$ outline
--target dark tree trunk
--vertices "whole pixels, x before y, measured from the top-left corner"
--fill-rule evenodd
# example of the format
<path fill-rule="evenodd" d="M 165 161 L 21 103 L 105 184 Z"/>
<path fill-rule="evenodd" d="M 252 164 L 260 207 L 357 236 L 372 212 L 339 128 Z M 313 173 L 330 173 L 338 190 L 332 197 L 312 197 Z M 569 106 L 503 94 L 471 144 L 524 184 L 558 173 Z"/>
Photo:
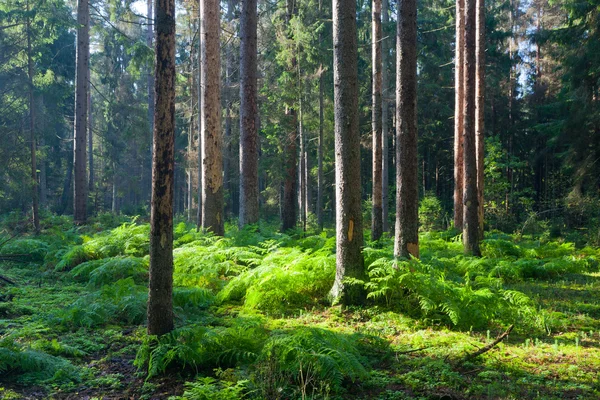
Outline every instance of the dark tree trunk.
<path fill-rule="evenodd" d="M 485 0 L 477 0 L 477 7 L 476 24 L 477 28 L 476 49 L 476 119 L 475 123 L 476 139 L 477 181 L 478 214 L 479 238 L 483 240 L 484 230 L 484 140 L 485 132 L 484 128 L 485 104 Z M 539 50 L 539 43 L 537 47 Z"/>
<path fill-rule="evenodd" d="M 31 42 L 30 20 L 27 16 L 27 53 L 29 88 L 29 98 L 30 130 L 30 150 L 31 158 L 32 212 L 32 220 L 34 228 L 36 234 L 40 232 L 39 211 L 39 199 L 37 174 L 36 151 L 37 153 L 35 126 L 36 122 L 35 107 L 33 76 L 33 66 Z M 27 3 L 27 10 L 29 13 L 29 0 Z"/>
<path fill-rule="evenodd" d="M 89 6 L 87 0 L 78 0 L 77 5 L 77 38 L 76 61 L 75 125 L 74 148 L 74 221 L 76 223 L 85 223 L 87 218 L 87 207 L 86 157 L 88 96 L 89 88 Z"/>
<path fill-rule="evenodd" d="M 302 97 L 304 88 L 301 82 L 301 73 L 298 69 L 299 84 L 300 88 L 299 105 L 299 139 L 300 143 L 299 164 L 299 179 L 300 187 L 298 200 L 300 219 L 303 231 L 306 232 L 307 218 L 307 206 L 306 202 L 307 196 L 306 197 L 307 189 L 306 164 L 306 137 L 303 124 L 304 118 L 303 100 Z"/>
<path fill-rule="evenodd" d="M 144 193 L 144 199 L 148 199 L 147 195 L 149 190 L 151 191 L 152 181 L 152 171 L 153 143 L 152 145 L 154 126 L 154 110 L 155 102 L 154 95 L 155 97 L 154 78 L 154 57 L 152 62 L 148 67 L 147 80 L 148 102 L 148 111 L 147 115 L 149 126 L 149 132 L 151 139 L 150 147 L 149 151 L 150 155 L 150 173 L 146 175 L 150 178 L 149 184 L 145 184 L 145 187 L 142 193 Z M 147 0 L 147 20 L 146 43 L 149 48 L 153 48 L 153 39 L 154 35 L 153 30 L 154 19 L 153 4 L 153 0 Z"/>
<path fill-rule="evenodd" d="M 91 89 L 88 93 L 88 162 L 89 160 L 88 167 L 88 189 L 90 193 L 94 191 L 95 179 L 94 163 L 93 150 L 93 129 L 92 108 L 92 104 Z"/>
<path fill-rule="evenodd" d="M 372 175 L 372 203 L 373 203 L 371 228 L 372 230 L 372 240 L 377 240 L 381 237 L 383 229 L 382 210 L 382 101 L 382 46 L 381 41 L 382 37 L 381 16 L 381 0 L 373 0 L 372 5 L 372 110 L 372 140 L 373 152 Z"/>
<path fill-rule="evenodd" d="M 462 140 L 464 121 L 464 32 L 465 17 L 464 10 L 465 0 L 456 0 L 456 34 L 455 57 L 455 103 L 454 126 L 454 227 L 459 230 L 462 230 L 463 224 L 463 198 L 464 166 L 463 155 L 464 149 Z"/>
<path fill-rule="evenodd" d="M 202 87 L 202 106 L 201 110 L 202 120 L 202 181 L 203 185 L 202 214 L 202 227 L 220 236 L 224 235 L 224 220 L 223 215 L 224 207 L 223 184 L 222 143 L 220 93 L 220 9 L 218 0 L 202 0 L 200 8 L 201 28 L 201 51 L 202 69 L 201 73 Z"/>
<path fill-rule="evenodd" d="M 324 183 L 323 170 L 323 151 L 324 107 L 323 69 L 322 64 L 321 63 L 319 78 L 319 129 L 317 157 L 318 157 L 317 164 L 317 198 L 316 207 L 317 221 L 319 230 L 323 230 L 323 187 Z M 321 33 L 319 36 L 319 42 L 321 42 Z"/>
<path fill-rule="evenodd" d="M 418 232 L 418 168 L 417 145 L 417 59 L 416 54 L 417 32 L 417 15 L 416 0 L 399 0 L 398 7 L 397 38 L 397 75 L 396 98 L 397 105 L 396 112 L 397 124 L 396 133 L 397 137 L 396 146 L 396 221 L 395 256 L 404 258 L 419 257 Z"/>
<path fill-rule="evenodd" d="M 382 67 L 381 73 L 382 77 L 382 112 L 381 116 L 382 122 L 381 126 L 382 132 L 382 162 L 381 173 L 382 195 L 382 232 L 389 232 L 389 225 L 388 221 L 389 217 L 389 148 L 388 144 L 389 130 L 388 120 L 389 116 L 389 105 L 387 100 L 389 85 L 388 72 L 387 68 L 388 64 L 388 45 L 389 41 L 386 37 L 382 37 L 381 42 L 382 59 L 381 57 Z M 388 0 L 382 0 L 382 10 L 381 15 L 382 25 L 386 26 L 389 22 L 389 7 Z"/>
<path fill-rule="evenodd" d="M 154 126 L 153 173 L 151 211 L 151 227 L 148 314 L 148 335 L 161 335 L 169 332 L 174 328 L 172 295 L 173 275 L 173 227 L 174 161 L 175 111 L 175 0 L 157 0 L 155 8 L 156 22 L 155 89 L 156 87 Z"/>
<path fill-rule="evenodd" d="M 257 110 L 257 0 L 243 0 L 241 4 L 240 31 L 240 142 L 239 150 L 240 158 L 239 226 L 242 227 L 247 224 L 254 224 L 258 222 L 259 216 L 258 160 Z"/>
<path fill-rule="evenodd" d="M 475 90 L 476 82 L 476 0 L 465 0 L 465 62 L 465 78 L 464 85 L 465 103 L 463 144 L 464 142 L 464 185 L 463 238 L 464 250 L 466 254 L 480 255 L 479 244 L 478 202 L 477 189 L 477 171 L 475 133 L 476 112 L 475 108 L 476 102 Z"/>
<path fill-rule="evenodd" d="M 360 144 L 358 110 L 357 31 L 356 26 L 356 6 L 353 0 L 333 0 L 334 85 L 335 145 L 336 197 L 336 276 L 331 292 L 334 301 L 345 305 L 352 304 L 361 304 L 364 300 L 364 290 L 359 285 L 349 285 L 345 282 L 346 278 L 364 279 L 364 262 L 362 254 L 363 238 L 363 226 L 361 205 L 360 152 Z"/>
<path fill-rule="evenodd" d="M 202 167 L 203 163 L 202 154 L 203 149 L 202 132 L 203 123 L 202 121 L 203 115 L 202 111 L 203 107 L 202 90 L 202 73 L 203 67 L 202 63 L 201 38 L 199 40 L 197 57 L 198 71 L 197 83 L 198 85 L 197 90 L 198 100 L 197 98 L 198 108 L 198 134 L 197 157 L 197 171 L 198 177 L 197 200 L 198 205 L 197 212 L 197 231 L 199 231 L 202 225 L 203 197 L 203 184 Z M 199 21 L 199 30 L 202 30 L 202 25 Z"/>

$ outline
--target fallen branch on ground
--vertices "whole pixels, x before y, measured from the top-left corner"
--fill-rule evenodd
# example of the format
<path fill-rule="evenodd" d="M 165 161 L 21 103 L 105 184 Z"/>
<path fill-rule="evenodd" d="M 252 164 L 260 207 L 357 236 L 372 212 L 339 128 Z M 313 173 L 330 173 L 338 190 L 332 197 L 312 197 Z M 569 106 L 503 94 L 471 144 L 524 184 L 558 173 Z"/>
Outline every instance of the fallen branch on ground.
<path fill-rule="evenodd" d="M 479 356 L 485 353 L 493 348 L 508 336 L 514 327 L 512 324 L 507 330 L 500 335 L 492 342 L 473 353 L 469 354 L 465 356 L 455 364 L 455 367 L 459 367 L 466 362 Z"/>

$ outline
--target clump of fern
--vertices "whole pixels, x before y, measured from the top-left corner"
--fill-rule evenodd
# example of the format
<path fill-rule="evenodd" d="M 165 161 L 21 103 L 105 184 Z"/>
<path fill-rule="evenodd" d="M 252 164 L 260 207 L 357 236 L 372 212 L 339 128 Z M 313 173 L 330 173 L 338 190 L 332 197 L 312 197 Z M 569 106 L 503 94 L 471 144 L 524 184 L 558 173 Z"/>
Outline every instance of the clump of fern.
<path fill-rule="evenodd" d="M 174 400 L 237 400 L 244 398 L 248 382 L 247 380 L 242 380 L 235 382 L 231 382 L 219 380 L 219 381 L 211 377 L 198 377 L 195 381 L 186 383 L 184 387 L 184 392 L 182 396 L 169 397 Z"/>
<path fill-rule="evenodd" d="M 35 262 L 42 262 L 48 251 L 48 244 L 40 240 L 34 239 L 17 239 L 8 242 L 1 247 L 0 248 L 0 255 L 19 255 L 24 260 Z"/>
<path fill-rule="evenodd" d="M 145 321 L 146 316 L 147 286 L 137 285 L 133 279 L 129 277 L 110 284 L 75 300 L 72 304 L 50 316 L 53 322 L 66 326 L 79 327 L 88 327 L 103 326 L 109 324 L 139 324 Z"/>
<path fill-rule="evenodd" d="M 335 256 L 325 250 L 315 252 L 305 251 L 295 248 L 281 248 L 266 256 L 258 267 L 248 270 L 233 278 L 229 282 L 219 294 L 219 298 L 224 301 L 243 301 L 246 308 L 281 314 L 298 310 L 315 303 L 326 296 L 333 282 L 335 271 Z"/>
<path fill-rule="evenodd" d="M 81 377 L 77 368 L 67 360 L 63 358 L 50 355 L 42 351 L 36 350 L 20 345 L 11 338 L 5 338 L 0 341 L 0 376 L 8 378 L 13 377 L 18 381 L 22 383 L 56 383 L 81 382 Z"/>
<path fill-rule="evenodd" d="M 257 358 L 266 338 L 266 332 L 259 320 L 238 318 L 234 320 L 227 326 L 207 326 L 203 324 L 188 325 L 175 330 L 168 334 L 159 337 L 153 336 L 147 336 L 138 350 L 134 364 L 139 368 L 146 369 L 148 378 L 164 373 L 171 366 L 177 366 L 191 369 L 197 372 L 201 369 L 208 369 L 216 367 L 230 367 L 243 364 L 249 364 Z"/>
<path fill-rule="evenodd" d="M 365 361 L 362 358 L 355 342 L 349 336 L 324 329 L 308 327 L 299 327 L 292 330 L 285 330 L 275 331 L 264 347 L 256 364 L 257 376 L 257 383 L 266 398 L 303 398 L 307 395 L 327 396 L 333 393 L 339 394 L 343 392 L 344 382 L 365 379 L 368 375 Z M 290 393 L 277 394 L 285 387 L 289 389 Z"/>

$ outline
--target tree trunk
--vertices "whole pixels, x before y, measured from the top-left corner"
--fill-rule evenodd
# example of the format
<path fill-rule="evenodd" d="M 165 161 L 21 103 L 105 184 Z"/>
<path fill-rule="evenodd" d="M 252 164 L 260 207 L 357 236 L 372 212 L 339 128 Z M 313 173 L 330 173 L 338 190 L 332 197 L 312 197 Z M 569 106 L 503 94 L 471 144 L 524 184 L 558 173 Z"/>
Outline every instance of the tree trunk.
<path fill-rule="evenodd" d="M 333 0 L 334 85 L 335 149 L 336 194 L 336 277 L 331 292 L 334 301 L 345 305 L 352 304 L 361 304 L 364 300 L 364 291 L 360 285 L 350 285 L 345 282 L 346 278 L 364 279 L 364 262 L 361 250 L 363 245 L 363 226 L 361 204 L 360 161 L 360 142 L 358 108 L 357 38 L 355 2 L 351 0 Z"/>
<path fill-rule="evenodd" d="M 234 56 L 235 47 L 232 39 L 227 44 L 225 59 L 226 64 L 225 69 L 225 83 L 226 89 L 225 112 L 224 151 L 224 185 L 228 194 L 229 201 L 226 202 L 224 211 L 226 218 L 233 215 L 233 201 L 235 193 L 232 186 L 232 168 L 233 162 L 232 145 L 232 120 L 233 92 Z M 234 10 L 235 6 L 233 0 L 227 0 L 227 16 L 228 28 L 231 32 L 235 32 L 236 28 L 234 24 Z M 239 169 L 239 165 L 234 166 Z"/>
<path fill-rule="evenodd" d="M 94 191 L 95 179 L 94 163 L 93 150 L 93 125 L 92 112 L 91 89 L 88 93 L 88 162 L 89 160 L 88 167 L 89 171 L 88 172 L 88 189 L 90 193 Z"/>
<path fill-rule="evenodd" d="M 202 117 L 203 102 L 202 95 L 202 72 L 203 68 L 202 63 L 202 56 L 201 45 L 202 39 L 200 36 L 199 38 L 197 60 L 198 67 L 197 88 L 197 93 L 198 97 L 197 101 L 198 107 L 198 134 L 197 157 L 198 188 L 197 191 L 197 201 L 198 205 L 197 212 L 197 232 L 202 225 L 203 205 L 203 184 L 202 167 L 203 163 L 202 154 L 203 145 L 202 136 L 202 126 L 203 128 Z M 199 24 L 199 32 L 202 28 L 202 23 L 200 19 Z"/>
<path fill-rule="evenodd" d="M 87 0 L 77 0 L 77 34 L 76 67 L 75 119 L 74 154 L 74 173 L 75 177 L 74 192 L 74 223 L 86 223 L 87 215 L 86 205 L 87 207 L 86 157 L 88 96 L 89 88 L 89 6 Z"/>
<path fill-rule="evenodd" d="M 259 216 L 258 160 L 258 147 L 257 116 L 258 112 L 257 99 L 257 0 L 243 0 L 241 4 L 240 29 L 240 145 L 239 150 L 240 154 L 239 215 L 240 228 L 247 224 L 258 224 Z"/>
<path fill-rule="evenodd" d="M 382 55 L 381 59 L 382 67 L 381 73 L 382 79 L 382 111 L 381 118 L 382 122 L 381 126 L 382 132 L 382 147 L 381 145 L 382 153 L 381 182 L 382 186 L 382 232 L 389 232 L 389 225 L 388 221 L 389 217 L 389 148 L 388 143 L 389 127 L 388 123 L 389 113 L 389 105 L 387 99 L 389 85 L 388 72 L 387 68 L 388 64 L 388 41 L 387 37 L 382 37 L 381 42 L 381 47 Z M 381 15 L 382 25 L 386 26 L 389 22 L 389 7 L 388 0 L 382 0 L 382 10 Z"/>
<path fill-rule="evenodd" d="M 373 148 L 372 177 L 372 207 L 371 239 L 375 241 L 381 237 L 383 229 L 382 210 L 382 100 L 382 46 L 381 41 L 382 37 L 381 14 L 381 0 L 373 0 L 372 5 L 372 110 L 372 144 Z"/>
<path fill-rule="evenodd" d="M 480 256 L 478 215 L 479 209 L 477 191 L 477 171 L 475 130 L 476 116 L 476 98 L 475 94 L 476 84 L 476 0 L 465 0 L 465 54 L 464 107 L 465 105 L 463 142 L 464 148 L 464 177 L 463 243 L 465 253 Z"/>
<path fill-rule="evenodd" d="M 417 15 L 416 0 L 399 0 L 398 7 L 397 38 L 397 73 L 396 100 L 397 104 L 396 113 L 397 122 L 396 133 L 396 221 L 395 256 L 404 258 L 419 257 L 418 232 L 418 169 L 417 146 L 417 58 L 416 54 L 417 32 Z"/>
<path fill-rule="evenodd" d="M 27 16 L 27 54 L 28 68 L 29 90 L 30 137 L 31 170 L 32 198 L 32 220 L 36 234 L 40 233 L 39 212 L 39 200 L 37 174 L 36 155 L 37 148 L 36 143 L 35 125 L 36 121 L 33 76 L 33 66 L 31 42 L 30 20 Z M 27 3 L 27 10 L 29 13 L 29 0 Z"/>
<path fill-rule="evenodd" d="M 297 215 L 296 211 L 297 169 L 297 141 L 298 137 L 296 111 L 292 105 L 286 105 L 286 116 L 288 116 L 288 126 L 289 132 L 286 140 L 284 153 L 285 161 L 285 170 L 284 187 L 282 211 L 282 225 L 281 230 L 284 232 L 295 227 Z M 290 23 L 292 17 L 295 13 L 295 5 L 293 0 L 287 0 L 286 25 Z M 294 55 L 292 57 L 290 70 L 296 73 L 296 59 Z"/>
<path fill-rule="evenodd" d="M 307 215 L 306 194 L 307 190 L 306 169 L 306 140 L 303 123 L 304 119 L 303 100 L 303 90 L 304 88 L 301 82 L 301 73 L 298 69 L 299 84 L 300 88 L 299 105 L 299 139 L 300 143 L 299 164 L 299 180 L 300 186 L 298 203 L 299 207 L 300 218 L 302 226 L 302 230 L 306 233 Z"/>
<path fill-rule="evenodd" d="M 484 231 L 484 140 L 485 134 L 484 127 L 485 105 L 485 6 L 485 0 L 477 0 L 477 4 L 476 25 L 477 29 L 476 44 L 476 110 L 476 119 L 475 123 L 476 139 L 477 182 L 479 239 L 483 239 Z M 537 46 L 539 50 L 539 43 Z"/>
<path fill-rule="evenodd" d="M 201 0 L 200 10 L 201 26 L 201 53 L 202 69 L 201 73 L 202 87 L 202 106 L 201 110 L 202 120 L 202 180 L 203 184 L 202 217 L 202 227 L 220 236 L 224 235 L 224 222 L 223 213 L 224 207 L 223 182 L 222 145 L 220 91 L 220 45 L 219 41 L 220 31 L 220 9 L 218 0 Z"/>
<path fill-rule="evenodd" d="M 320 232 L 323 228 L 323 187 L 324 183 L 323 178 L 323 151 L 324 107 L 323 69 L 323 67 L 321 63 L 319 78 L 319 128 L 317 158 L 318 156 L 317 164 L 317 196 L 316 209 L 318 228 Z M 321 34 L 319 34 L 319 42 L 322 42 Z M 320 6 L 321 8 L 321 1 Z"/>
<path fill-rule="evenodd" d="M 173 228 L 174 164 L 175 110 L 175 20 L 176 9 L 174 0 L 157 0 L 155 5 L 156 25 L 155 85 L 156 91 L 154 125 L 153 172 L 151 211 L 150 257 L 148 311 L 148 335 L 161 335 L 169 332 L 174 328 L 172 295 L 173 277 Z"/>
<path fill-rule="evenodd" d="M 150 173 L 148 175 L 150 179 L 149 184 L 145 183 L 144 194 L 144 199 L 148 199 L 146 196 L 152 185 L 152 172 L 153 168 L 151 164 L 153 156 L 153 143 L 152 145 L 154 126 L 154 105 L 155 101 L 154 74 L 154 57 L 152 62 L 148 67 L 147 80 L 148 102 L 148 111 L 147 115 L 149 126 L 149 132 L 151 140 L 149 152 L 150 154 Z M 154 19 L 153 4 L 153 0 L 147 0 L 147 21 L 146 44 L 149 48 L 153 48 L 153 39 L 154 35 L 153 30 Z"/>
<path fill-rule="evenodd" d="M 462 141 L 464 120 L 464 50 L 464 45 L 465 17 L 464 8 L 465 0 L 456 0 L 456 34 L 455 57 L 455 103 L 454 126 L 454 227 L 459 230 L 462 230 L 463 224 L 463 192 L 464 170 L 464 163 L 463 159 L 464 145 Z"/>

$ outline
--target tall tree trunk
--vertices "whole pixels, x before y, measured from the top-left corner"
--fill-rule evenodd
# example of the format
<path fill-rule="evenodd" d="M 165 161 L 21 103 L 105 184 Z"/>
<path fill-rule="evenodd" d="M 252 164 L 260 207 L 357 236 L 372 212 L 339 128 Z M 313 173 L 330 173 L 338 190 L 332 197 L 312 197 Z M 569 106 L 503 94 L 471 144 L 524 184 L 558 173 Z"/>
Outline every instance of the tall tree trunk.
<path fill-rule="evenodd" d="M 149 277 L 148 318 L 148 335 L 161 335 L 169 332 L 174 328 L 172 295 L 173 277 L 173 223 L 174 167 L 175 107 L 175 0 L 157 0 L 155 4 L 156 25 L 155 86 L 156 90 L 155 103 L 153 163 L 153 176 L 151 212 L 150 259 Z"/>
<path fill-rule="evenodd" d="M 40 232 L 39 213 L 39 200 L 37 174 L 36 155 L 37 148 L 36 143 L 35 124 L 36 124 L 34 91 L 33 76 L 33 65 L 31 43 L 30 19 L 27 16 L 27 59 L 28 63 L 29 95 L 30 133 L 31 174 L 32 194 L 32 220 L 36 234 Z M 27 1 L 27 10 L 29 13 L 29 1 Z"/>
<path fill-rule="evenodd" d="M 202 87 L 202 106 L 201 110 L 202 120 L 202 168 L 203 196 L 202 227 L 220 236 L 224 235 L 224 220 L 223 215 L 224 207 L 223 184 L 222 145 L 220 91 L 220 45 L 219 41 L 220 31 L 220 9 L 218 0 L 202 0 L 200 7 L 201 29 L 201 53 L 202 69 L 201 73 Z"/>
<path fill-rule="evenodd" d="M 360 146 L 358 107 L 357 37 L 355 4 L 354 0 L 333 0 L 334 87 L 335 146 L 336 208 L 336 276 L 331 292 L 334 301 L 343 304 L 361 304 L 364 300 L 364 291 L 359 285 L 349 285 L 345 282 L 346 278 L 364 279 L 364 262 L 361 250 L 363 245 L 363 226 L 361 205 Z"/>
<path fill-rule="evenodd" d="M 198 100 L 197 98 L 198 110 L 198 134 L 197 157 L 198 188 L 197 191 L 197 201 L 198 205 L 197 212 L 197 231 L 199 231 L 202 225 L 203 197 L 203 183 L 202 168 L 203 164 L 202 153 L 203 146 L 202 135 L 202 129 L 203 125 L 202 121 L 203 115 L 202 111 L 203 107 L 202 88 L 202 72 L 203 68 L 202 61 L 202 54 L 201 47 L 202 38 L 199 34 L 198 52 L 197 56 L 198 72 L 197 83 L 198 85 L 197 90 Z M 199 25 L 200 32 L 202 28 L 202 22 L 200 16 Z M 199 0 L 200 3 L 203 0 Z"/>
<path fill-rule="evenodd" d="M 484 140 L 485 132 L 484 128 L 485 106 L 485 0 L 476 0 L 477 13 L 476 14 L 476 26 L 477 30 L 476 39 L 476 105 L 476 119 L 475 123 L 476 139 L 477 180 L 478 216 L 479 238 L 483 240 L 484 230 Z"/>
<path fill-rule="evenodd" d="M 93 130 L 92 107 L 92 102 L 91 89 L 88 93 L 88 162 L 89 160 L 88 167 L 88 189 L 90 193 L 94 191 L 95 179 L 94 163 L 93 150 Z"/>
<path fill-rule="evenodd" d="M 258 147 L 257 116 L 258 112 L 257 99 L 257 0 L 243 0 L 241 4 L 240 29 L 240 140 L 239 151 L 240 157 L 239 172 L 240 176 L 239 193 L 239 224 L 241 228 L 247 224 L 256 224 L 259 219 L 258 156 Z"/>
<path fill-rule="evenodd" d="M 281 230 L 284 232 L 295 227 L 297 215 L 296 210 L 297 171 L 297 143 L 298 138 L 297 123 L 297 116 L 296 111 L 293 105 L 286 105 L 286 113 L 289 132 L 286 139 L 284 154 L 285 160 L 285 174 L 282 213 L 282 225 Z M 295 13 L 295 2 L 292 0 L 287 0 L 286 7 L 286 24 L 289 25 L 292 17 Z M 296 72 L 296 57 L 292 56 L 290 71 Z"/>
<path fill-rule="evenodd" d="M 382 122 L 381 126 L 382 132 L 382 147 L 381 145 L 382 153 L 381 181 L 382 189 L 382 232 L 389 232 L 389 225 L 388 221 L 389 217 L 389 148 L 388 144 L 389 128 L 389 105 L 387 99 L 389 86 L 388 69 L 387 71 L 389 49 L 388 44 L 389 42 L 387 37 L 382 37 L 381 42 L 381 47 L 382 55 L 381 59 L 382 67 L 381 73 L 382 79 L 382 112 L 381 116 Z M 382 25 L 386 27 L 389 22 L 389 4 L 388 0 L 382 0 L 382 10 L 381 15 Z"/>
<path fill-rule="evenodd" d="M 324 107 L 324 99 L 323 76 L 324 73 L 322 64 L 321 63 L 319 78 L 319 128 L 317 158 L 318 156 L 317 164 L 317 199 L 316 206 L 317 222 L 319 231 L 323 230 L 323 187 L 324 183 L 323 170 L 323 151 Z M 319 34 L 319 42 L 321 42 L 321 34 Z"/>
<path fill-rule="evenodd" d="M 371 236 L 372 240 L 377 240 L 381 237 L 383 229 L 382 208 L 382 98 L 382 49 L 381 0 L 373 0 L 372 5 L 372 35 L 371 39 L 372 43 L 372 144 L 373 148 L 372 177 L 372 203 L 373 203 L 371 228 L 372 232 Z"/>
<path fill-rule="evenodd" d="M 154 57 L 152 62 L 148 67 L 147 80 L 148 102 L 147 104 L 148 110 L 147 116 L 149 125 L 149 132 L 151 139 L 150 147 L 149 151 L 150 155 L 150 173 L 146 175 L 150 178 L 149 184 L 145 184 L 145 188 L 143 191 L 144 195 L 144 199 L 147 199 L 147 194 L 149 190 L 151 193 L 152 179 L 152 172 L 153 168 L 151 164 L 153 156 L 153 147 L 152 140 L 153 142 L 154 122 L 155 91 L 154 84 Z M 153 0 L 147 0 L 147 21 L 146 40 L 146 44 L 149 48 L 153 48 L 153 40 L 154 36 L 153 29 L 154 23 Z"/>
<path fill-rule="evenodd" d="M 234 55 L 234 45 L 233 40 L 229 40 L 226 50 L 225 63 L 226 61 L 225 71 L 226 101 L 224 141 L 224 185 L 228 193 L 229 200 L 225 205 L 225 217 L 233 215 L 233 199 L 235 192 L 232 186 L 232 161 L 233 157 L 232 150 L 232 121 L 233 91 Z M 235 32 L 234 19 L 234 9 L 235 5 L 233 0 L 227 0 L 227 16 L 228 28 L 231 32 Z M 239 168 L 239 165 L 234 166 Z"/>
<path fill-rule="evenodd" d="M 299 86 L 300 86 L 299 107 L 299 139 L 300 143 L 299 164 L 299 183 L 300 181 L 299 199 L 298 203 L 301 223 L 303 231 L 306 232 L 307 220 L 307 206 L 306 202 L 307 196 L 306 194 L 307 190 L 306 165 L 306 137 L 304 129 L 304 124 L 303 93 L 304 87 L 302 84 L 301 73 L 298 68 Z"/>
<path fill-rule="evenodd" d="M 397 54 L 396 117 L 397 121 L 396 136 L 396 221 L 395 256 L 404 258 L 419 257 L 418 230 L 418 178 L 417 133 L 417 60 L 416 52 L 417 34 L 417 13 L 416 0 L 399 0 L 398 7 L 397 38 Z"/>
<path fill-rule="evenodd" d="M 74 223 L 85 223 L 87 218 L 87 207 L 86 156 L 88 99 L 89 87 L 89 6 L 87 0 L 77 0 L 77 25 L 76 73 L 75 114 L 74 159 L 74 173 L 75 177 L 74 192 Z"/>
<path fill-rule="evenodd" d="M 464 66 L 465 62 L 464 53 L 465 12 L 464 10 L 465 0 L 456 0 L 456 34 L 455 57 L 455 102 L 454 125 L 454 227 L 459 230 L 462 230 L 463 224 L 463 193 L 464 171 L 464 163 L 463 159 L 464 147 L 462 139 L 463 135 L 464 117 Z"/>
<path fill-rule="evenodd" d="M 476 0 L 465 0 L 465 62 L 465 71 L 464 92 L 465 96 L 464 131 L 463 137 L 464 149 L 464 183 L 463 238 L 464 250 L 466 254 L 480 255 L 479 244 L 479 236 L 477 182 L 476 139 L 475 125 L 476 121 L 476 45 Z"/>

